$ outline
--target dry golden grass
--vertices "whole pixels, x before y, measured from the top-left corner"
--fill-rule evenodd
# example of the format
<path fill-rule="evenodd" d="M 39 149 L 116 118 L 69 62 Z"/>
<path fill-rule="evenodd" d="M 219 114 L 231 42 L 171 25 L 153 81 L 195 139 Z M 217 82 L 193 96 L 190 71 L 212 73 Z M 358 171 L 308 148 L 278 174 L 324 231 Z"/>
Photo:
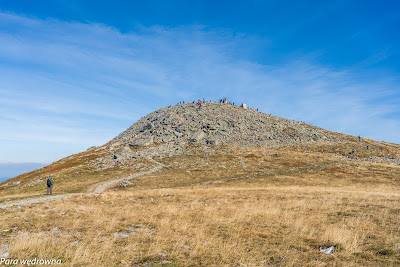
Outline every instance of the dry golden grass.
<path fill-rule="evenodd" d="M 295 265 L 321 265 L 338 263 L 345 266 L 394 265 L 399 263 L 400 242 L 399 229 L 399 194 L 379 191 L 359 192 L 358 188 L 335 189 L 313 187 L 307 188 L 288 186 L 258 188 L 250 187 L 215 187 L 207 185 L 190 188 L 113 192 L 98 196 L 75 197 L 67 201 L 39 205 L 14 211 L 2 212 L 2 230 L 18 227 L 21 232 L 9 234 L 3 231 L 1 243 L 10 242 L 10 258 L 61 258 L 65 264 L 71 266 L 112 266 L 124 261 L 130 264 L 147 262 L 155 265 L 165 259 L 176 265 L 235 265 L 239 263 L 255 266 L 270 264 Z M 319 252 L 319 247 L 335 245 L 335 256 L 325 255 Z M 128 232 L 126 239 L 117 237 L 120 232 Z M 57 226 L 61 231 L 51 231 Z"/>
<path fill-rule="evenodd" d="M 343 160 L 321 151 L 333 149 L 330 145 L 310 147 L 289 147 L 277 149 L 245 149 L 222 147 L 217 150 L 201 148 L 188 149 L 185 155 L 160 159 L 168 167 L 156 174 L 135 179 L 132 187 L 113 190 L 103 194 L 74 196 L 65 200 L 0 211 L 0 249 L 5 244 L 9 244 L 9 258 L 32 258 L 61 259 L 65 266 L 133 266 L 137 264 L 157 266 L 163 263 L 175 266 L 236 266 L 240 264 L 251 266 L 277 265 L 292 266 L 395 266 L 400 264 L 400 165 Z M 319 247 L 326 247 L 335 245 L 334 255 L 325 255 L 319 251 Z M 389 153 L 398 154 L 397 146 L 388 149 Z"/>

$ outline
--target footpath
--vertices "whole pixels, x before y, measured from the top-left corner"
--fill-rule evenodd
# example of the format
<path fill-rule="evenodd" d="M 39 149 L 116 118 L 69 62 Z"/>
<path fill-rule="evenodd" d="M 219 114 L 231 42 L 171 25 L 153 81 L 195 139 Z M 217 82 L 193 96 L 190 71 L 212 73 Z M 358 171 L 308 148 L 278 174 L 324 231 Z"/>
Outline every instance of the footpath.
<path fill-rule="evenodd" d="M 133 179 L 141 176 L 148 175 L 160 170 L 166 166 L 159 162 L 158 162 L 151 158 L 148 160 L 152 162 L 157 165 L 149 170 L 131 174 L 128 176 L 130 177 L 113 179 L 108 181 L 97 184 L 89 188 L 86 193 L 74 193 L 58 195 L 46 196 L 42 196 L 33 198 L 29 198 L 1 203 L 0 206 L 0 210 L 14 206 L 28 206 L 34 204 L 41 203 L 63 199 L 73 196 L 76 196 L 88 194 L 100 194 L 104 192 L 108 189 L 119 184 L 119 183 Z"/>

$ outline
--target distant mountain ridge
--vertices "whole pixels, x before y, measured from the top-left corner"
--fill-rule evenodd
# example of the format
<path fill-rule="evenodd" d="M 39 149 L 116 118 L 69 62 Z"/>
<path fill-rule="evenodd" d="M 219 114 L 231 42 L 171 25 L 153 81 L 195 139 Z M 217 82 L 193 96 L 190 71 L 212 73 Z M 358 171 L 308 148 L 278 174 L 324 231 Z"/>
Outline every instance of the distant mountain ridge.
<path fill-rule="evenodd" d="M 14 177 L 27 172 L 46 166 L 48 164 L 38 163 L 14 163 L 8 162 L 10 163 L 0 163 L 0 182 Z"/>

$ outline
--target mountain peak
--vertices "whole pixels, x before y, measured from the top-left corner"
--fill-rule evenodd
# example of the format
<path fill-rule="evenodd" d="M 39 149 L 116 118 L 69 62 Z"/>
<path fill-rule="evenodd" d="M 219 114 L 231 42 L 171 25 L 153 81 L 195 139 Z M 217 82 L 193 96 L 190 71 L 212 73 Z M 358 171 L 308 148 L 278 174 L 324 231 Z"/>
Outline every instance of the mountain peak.
<path fill-rule="evenodd" d="M 251 109 L 226 103 L 214 103 L 189 103 L 161 108 L 143 117 L 125 131 L 112 140 L 112 142 L 119 142 L 136 146 L 143 146 L 155 143 L 172 143 L 181 144 L 194 143 L 214 145 L 215 144 L 223 144 L 247 147 L 263 146 L 268 147 L 306 143 L 317 141 L 328 142 L 340 140 L 330 132 L 320 128 L 301 122 L 278 117 L 259 112 L 255 109 Z"/>

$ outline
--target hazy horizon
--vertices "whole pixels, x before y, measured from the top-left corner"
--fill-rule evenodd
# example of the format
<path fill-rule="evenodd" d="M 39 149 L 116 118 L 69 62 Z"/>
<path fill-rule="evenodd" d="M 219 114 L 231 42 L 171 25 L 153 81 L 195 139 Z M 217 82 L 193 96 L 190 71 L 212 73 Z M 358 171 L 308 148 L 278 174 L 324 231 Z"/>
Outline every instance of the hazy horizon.
<path fill-rule="evenodd" d="M 39 163 L 34 163 L 30 162 L 22 163 L 15 163 L 9 162 L 7 163 L 0 163 L 0 182 L 13 178 L 17 176 L 37 169 L 45 166 L 49 164 Z"/>

